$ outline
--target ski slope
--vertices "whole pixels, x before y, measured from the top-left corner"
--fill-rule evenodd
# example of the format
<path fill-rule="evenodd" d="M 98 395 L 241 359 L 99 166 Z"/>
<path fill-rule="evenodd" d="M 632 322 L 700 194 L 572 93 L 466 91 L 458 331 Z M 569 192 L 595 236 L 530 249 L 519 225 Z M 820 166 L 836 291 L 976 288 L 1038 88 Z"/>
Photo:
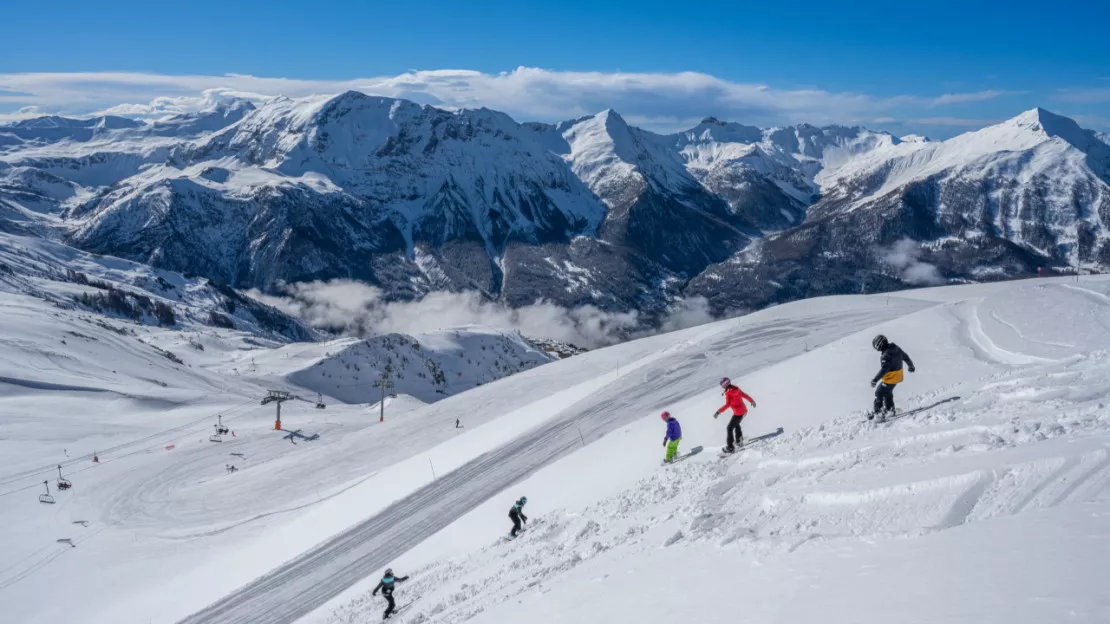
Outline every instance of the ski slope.
<path fill-rule="evenodd" d="M 427 405 L 402 396 L 384 424 L 367 418 L 366 406 L 331 406 L 326 410 L 286 404 L 304 439 L 272 431 L 272 408 L 246 404 L 233 414 L 234 441 L 208 443 L 206 416 L 253 396 L 215 364 L 192 368 L 199 391 L 170 408 L 174 423 L 204 420 L 204 426 L 173 434 L 175 449 L 140 443 L 77 475 L 53 507 L 38 504 L 35 490 L 0 496 L 0 599 L 17 622 L 376 622 L 385 604 L 367 595 L 382 567 L 414 575 L 397 593 L 405 622 L 600 621 L 736 620 L 810 621 L 834 608 L 852 609 L 852 621 L 1106 621 L 1110 606 L 1096 571 L 1110 552 L 1110 420 L 1104 407 L 1110 375 L 1110 281 L 1085 277 L 1082 283 L 1041 280 L 801 301 L 735 319 L 602 349 L 541 366 Z M 130 424 L 114 438 L 142 440 L 140 422 L 170 417 L 114 399 L 97 400 L 75 390 L 6 387 L 0 401 L 6 439 L 14 429 L 38 451 L 25 455 L 23 471 L 39 468 L 38 453 L 56 447 L 54 418 L 25 417 L 9 427 L 13 413 L 60 413 L 85 405 L 100 420 L 64 419 L 74 439 L 96 435 L 105 423 Z M 877 361 L 869 339 L 881 330 L 905 348 L 919 366 L 896 394 L 904 415 L 881 426 L 862 419 Z M 760 402 L 743 424 L 749 438 L 784 430 L 727 460 L 718 459 L 725 423 L 710 416 L 722 401 L 715 382 L 728 374 Z M 704 444 L 706 451 L 674 466 L 660 466 L 663 408 L 683 422 L 683 450 Z M 533 527 L 516 542 L 503 543 L 509 503 L 526 493 Z M 275 364 L 269 374 L 279 376 L 304 367 Z"/>
<path fill-rule="evenodd" d="M 894 318 L 747 375 L 739 381 L 760 403 L 744 424 L 749 436 L 769 436 L 738 456 L 722 460 L 712 451 L 723 442 L 723 423 L 708 417 L 721 401 L 713 389 L 674 398 L 664 405 L 683 423 L 685 448 L 704 443 L 708 450 L 674 466 L 660 466 L 662 427 L 652 412 L 531 475 L 389 565 L 414 578 L 397 591 L 405 622 L 649 622 L 814 621 L 839 612 L 849 621 L 1105 622 L 1110 615 L 1110 601 L 1101 572 L 1110 553 L 1110 422 L 1107 405 L 1110 335 L 1109 282 L 1037 281 L 901 293 L 932 305 Z M 859 408 L 871 395 L 866 383 L 876 368 L 869 338 L 884 331 L 912 353 L 919 368 L 897 392 L 904 414 L 884 424 L 867 423 Z M 350 624 L 376 622 L 384 605 L 364 583 L 304 621 Z M 473 538 L 509 527 L 505 514 L 512 499 L 528 494 L 533 527 L 515 542 Z"/>

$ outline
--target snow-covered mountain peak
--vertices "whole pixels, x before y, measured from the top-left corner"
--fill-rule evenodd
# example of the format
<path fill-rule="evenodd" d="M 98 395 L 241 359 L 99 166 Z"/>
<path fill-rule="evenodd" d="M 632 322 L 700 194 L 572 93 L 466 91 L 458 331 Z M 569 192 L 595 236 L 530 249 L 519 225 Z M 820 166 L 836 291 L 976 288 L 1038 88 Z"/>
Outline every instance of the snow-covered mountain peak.
<path fill-rule="evenodd" d="M 907 134 L 899 137 L 899 142 L 910 143 L 924 143 L 931 142 L 930 138 L 926 136 L 917 134 Z"/>
<path fill-rule="evenodd" d="M 105 116 L 83 119 L 70 118 L 54 115 L 22 120 L 7 126 L 0 126 L 0 130 L 25 140 L 47 143 L 69 140 L 82 142 L 87 141 L 111 131 L 144 127 L 143 122 L 116 116 Z"/>
<path fill-rule="evenodd" d="M 719 120 L 713 117 L 705 118 L 695 127 L 675 135 L 679 142 L 713 141 L 725 143 L 735 143 L 748 144 L 757 143 L 763 139 L 763 130 L 757 127 Z"/>
<path fill-rule="evenodd" d="M 1104 142 L 1093 132 L 1082 128 L 1073 119 L 1059 115 L 1040 108 L 1036 108 L 1010 120 L 1020 125 L 1028 127 L 1033 131 L 1039 131 L 1049 137 L 1062 139 L 1078 149 L 1086 153 L 1104 150 Z"/>
<path fill-rule="evenodd" d="M 23 129 L 47 129 L 70 128 L 98 128 L 107 130 L 140 127 L 143 123 L 127 118 L 115 116 L 103 116 L 84 119 L 70 118 L 54 115 L 22 120 L 14 123 L 9 127 Z"/>
<path fill-rule="evenodd" d="M 1034 108 L 1002 122 L 979 130 L 966 133 L 938 144 L 945 144 L 961 147 L 969 152 L 982 153 L 1001 151 L 1022 151 L 1030 149 L 1053 139 L 1059 139 L 1084 152 L 1099 148 L 1095 143 L 1099 142 L 1093 132 L 1083 129 L 1072 119 L 1053 113 L 1041 108 Z"/>
<path fill-rule="evenodd" d="M 605 185 L 616 183 L 625 186 L 631 177 L 637 177 L 635 172 L 637 159 L 631 130 L 620 116 L 612 110 L 606 110 L 596 115 L 583 118 L 565 128 L 562 133 L 570 151 L 566 156 L 575 172 L 589 187 L 600 194 L 606 194 Z"/>
<path fill-rule="evenodd" d="M 256 109 L 255 105 L 247 99 L 228 99 L 216 100 L 194 113 L 187 113 L 173 116 L 153 122 L 150 126 L 150 132 L 160 136 L 190 137 L 218 131 L 240 121 L 247 115 Z"/>

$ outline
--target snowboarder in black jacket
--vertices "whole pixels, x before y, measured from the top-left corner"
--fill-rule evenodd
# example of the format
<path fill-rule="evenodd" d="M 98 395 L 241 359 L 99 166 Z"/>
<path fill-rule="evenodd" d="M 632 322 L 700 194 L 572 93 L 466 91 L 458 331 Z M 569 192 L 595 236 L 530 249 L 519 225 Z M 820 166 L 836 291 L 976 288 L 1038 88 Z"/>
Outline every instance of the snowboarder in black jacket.
<path fill-rule="evenodd" d="M 893 395 L 894 387 L 904 379 L 903 368 L 904 364 L 908 366 L 909 373 L 915 372 L 915 367 L 910 356 L 897 345 L 889 341 L 885 336 L 880 334 L 873 339 L 872 344 L 873 348 L 880 352 L 880 358 L 881 368 L 871 381 L 871 386 L 876 388 L 873 409 L 868 417 L 869 421 L 879 414 L 881 420 L 894 413 L 895 409 Z"/>
<path fill-rule="evenodd" d="M 395 612 L 395 602 L 393 597 L 393 593 L 396 583 L 407 581 L 409 577 L 395 577 L 393 573 L 392 569 L 386 569 L 384 573 L 383 577 L 372 593 L 374 596 L 380 590 L 387 601 L 388 605 L 383 615 L 383 620 L 388 618 Z"/>
<path fill-rule="evenodd" d="M 515 538 L 522 529 L 522 522 L 527 522 L 528 518 L 524 515 L 523 510 L 524 505 L 527 503 L 527 498 L 522 496 L 518 501 L 516 501 L 510 510 L 509 515 L 513 522 L 513 529 L 510 531 L 509 538 Z"/>

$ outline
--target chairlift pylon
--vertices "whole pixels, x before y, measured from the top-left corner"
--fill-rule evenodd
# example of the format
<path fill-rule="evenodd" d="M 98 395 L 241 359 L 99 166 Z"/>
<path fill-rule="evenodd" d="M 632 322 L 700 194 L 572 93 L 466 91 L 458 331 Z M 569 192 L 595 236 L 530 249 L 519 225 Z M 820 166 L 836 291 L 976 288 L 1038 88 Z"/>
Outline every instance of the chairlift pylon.
<path fill-rule="evenodd" d="M 322 394 L 318 393 L 316 404 L 316 409 L 324 409 L 326 408 L 326 404 L 324 402 L 322 398 Z"/>
<path fill-rule="evenodd" d="M 57 489 L 63 491 L 68 489 L 73 486 L 70 481 L 66 479 L 62 476 L 61 467 L 62 466 L 58 465 L 58 472 Z"/>
<path fill-rule="evenodd" d="M 46 494 L 39 494 L 39 503 L 53 504 L 56 502 L 53 496 L 49 492 L 49 488 L 48 481 L 44 481 L 44 485 L 46 489 Z"/>
<path fill-rule="evenodd" d="M 228 434 L 229 430 L 226 426 L 222 425 L 222 415 L 218 415 L 218 423 L 214 425 L 215 433 L 209 436 L 209 442 L 222 442 L 222 435 Z"/>

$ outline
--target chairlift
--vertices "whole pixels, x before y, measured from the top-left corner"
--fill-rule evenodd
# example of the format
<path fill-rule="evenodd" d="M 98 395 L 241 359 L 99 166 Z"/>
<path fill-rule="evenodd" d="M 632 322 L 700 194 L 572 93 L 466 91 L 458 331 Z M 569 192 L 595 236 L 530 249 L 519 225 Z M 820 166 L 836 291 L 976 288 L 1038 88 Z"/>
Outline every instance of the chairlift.
<path fill-rule="evenodd" d="M 326 404 L 324 402 L 322 398 L 322 394 L 318 393 L 318 395 L 316 403 L 316 409 L 324 409 L 326 408 Z"/>
<path fill-rule="evenodd" d="M 61 467 L 62 466 L 58 465 L 58 470 L 57 489 L 62 491 L 67 490 L 72 487 L 72 483 L 66 479 L 62 476 Z"/>
<path fill-rule="evenodd" d="M 214 425 L 215 433 L 209 436 L 209 442 L 222 442 L 222 436 L 228 433 L 230 429 L 223 425 L 222 424 L 222 415 L 218 415 L 218 423 Z"/>
<path fill-rule="evenodd" d="M 49 488 L 48 481 L 44 481 L 44 485 L 46 489 L 46 494 L 40 494 L 38 499 L 40 503 L 50 504 L 54 504 L 56 502 L 53 496 L 49 492 Z"/>

